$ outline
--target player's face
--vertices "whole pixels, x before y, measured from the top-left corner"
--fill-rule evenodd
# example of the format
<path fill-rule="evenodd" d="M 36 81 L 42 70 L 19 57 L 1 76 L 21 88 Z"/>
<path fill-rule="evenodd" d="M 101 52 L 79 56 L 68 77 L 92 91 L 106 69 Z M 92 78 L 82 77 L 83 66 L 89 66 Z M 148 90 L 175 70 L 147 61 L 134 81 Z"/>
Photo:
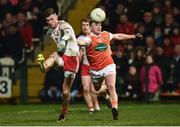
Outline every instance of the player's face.
<path fill-rule="evenodd" d="M 87 35 L 88 34 L 90 33 L 90 29 L 89 22 L 87 22 L 83 21 L 81 25 L 82 29 L 82 32 Z"/>
<path fill-rule="evenodd" d="M 52 28 L 55 28 L 57 26 L 58 22 L 58 16 L 55 14 L 53 14 L 48 17 L 46 19 L 47 24 Z"/>
<path fill-rule="evenodd" d="M 93 22 L 91 25 L 91 30 L 94 34 L 99 35 L 101 32 L 102 28 L 102 24 L 100 23 Z"/>

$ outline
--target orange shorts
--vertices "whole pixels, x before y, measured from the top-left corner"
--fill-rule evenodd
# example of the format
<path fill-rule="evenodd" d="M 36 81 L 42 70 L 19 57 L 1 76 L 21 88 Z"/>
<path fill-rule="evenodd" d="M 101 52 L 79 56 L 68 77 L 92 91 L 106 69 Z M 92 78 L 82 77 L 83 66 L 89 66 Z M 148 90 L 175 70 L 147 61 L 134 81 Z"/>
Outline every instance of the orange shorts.
<path fill-rule="evenodd" d="M 81 76 L 90 76 L 90 65 L 82 64 L 81 67 Z"/>
<path fill-rule="evenodd" d="M 79 57 L 77 56 L 69 56 L 63 55 L 62 58 L 64 62 L 64 71 L 71 71 L 69 72 L 77 73 L 79 68 Z"/>

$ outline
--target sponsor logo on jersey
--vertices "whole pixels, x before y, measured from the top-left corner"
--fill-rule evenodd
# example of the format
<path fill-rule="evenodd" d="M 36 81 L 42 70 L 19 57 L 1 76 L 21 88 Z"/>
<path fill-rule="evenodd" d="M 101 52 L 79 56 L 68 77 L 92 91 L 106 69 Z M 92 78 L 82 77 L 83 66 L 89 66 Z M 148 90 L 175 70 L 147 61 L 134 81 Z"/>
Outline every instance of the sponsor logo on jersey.
<path fill-rule="evenodd" d="M 107 35 L 106 37 L 105 35 L 103 38 L 103 41 L 107 41 L 108 39 Z"/>
<path fill-rule="evenodd" d="M 99 45 L 98 43 L 94 49 L 97 51 L 103 51 L 107 49 L 108 48 L 107 44 L 103 43 L 99 43 Z"/>

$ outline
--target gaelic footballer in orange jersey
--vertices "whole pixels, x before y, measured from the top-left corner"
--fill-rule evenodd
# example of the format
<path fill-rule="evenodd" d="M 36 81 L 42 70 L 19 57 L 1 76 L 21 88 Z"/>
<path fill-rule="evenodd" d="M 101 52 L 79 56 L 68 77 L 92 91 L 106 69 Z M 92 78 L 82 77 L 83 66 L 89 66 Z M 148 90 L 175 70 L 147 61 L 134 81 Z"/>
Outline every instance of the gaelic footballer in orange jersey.
<path fill-rule="evenodd" d="M 91 69 L 95 70 L 99 70 L 102 69 L 108 65 L 112 64 L 114 63 L 112 57 L 111 58 L 110 42 L 113 36 L 111 33 L 105 31 L 103 32 L 97 36 L 92 33 L 88 36 L 91 38 L 91 42 L 92 41 L 90 46 L 88 47 L 87 48 L 87 54 L 88 60 L 91 66 Z"/>
<path fill-rule="evenodd" d="M 89 39 L 79 40 L 78 39 L 78 44 L 81 45 L 86 45 L 87 56 L 89 63 L 91 67 L 91 71 L 90 71 L 93 83 L 96 86 L 101 86 L 104 79 L 107 86 L 110 98 L 111 104 L 112 110 L 111 108 L 113 119 L 113 120 L 117 120 L 118 118 L 118 96 L 117 96 L 115 84 L 116 80 L 116 67 L 111 56 L 110 43 L 111 40 L 113 39 L 120 40 L 133 39 L 137 37 L 142 37 L 142 35 L 138 34 L 133 35 L 121 34 L 122 33 L 112 34 L 110 33 L 105 31 L 101 32 L 102 26 L 102 24 L 97 22 L 92 21 L 90 24 L 91 30 L 91 34 L 89 35 Z"/>

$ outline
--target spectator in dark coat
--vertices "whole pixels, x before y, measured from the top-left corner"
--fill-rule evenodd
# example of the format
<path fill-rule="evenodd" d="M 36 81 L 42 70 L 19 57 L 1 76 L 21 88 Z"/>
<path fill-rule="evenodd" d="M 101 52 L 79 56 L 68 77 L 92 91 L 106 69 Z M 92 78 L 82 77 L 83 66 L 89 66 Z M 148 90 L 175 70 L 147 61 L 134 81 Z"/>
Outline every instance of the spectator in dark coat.
<path fill-rule="evenodd" d="M 18 65 L 19 65 L 25 62 L 25 46 L 23 41 L 18 31 L 17 32 L 17 28 L 16 25 L 10 25 L 8 31 L 7 35 L 5 36 L 3 44 L 3 48 L 4 54 L 8 54 L 15 60 L 15 64 Z"/>
<path fill-rule="evenodd" d="M 136 99 L 140 97 L 140 92 L 141 94 L 140 89 L 140 83 L 138 74 L 135 66 L 131 65 L 129 68 L 128 72 L 125 78 L 125 81 L 124 86 L 125 84 L 124 88 L 125 87 L 124 89 L 125 93 L 125 97 L 127 97 L 131 99 Z"/>

